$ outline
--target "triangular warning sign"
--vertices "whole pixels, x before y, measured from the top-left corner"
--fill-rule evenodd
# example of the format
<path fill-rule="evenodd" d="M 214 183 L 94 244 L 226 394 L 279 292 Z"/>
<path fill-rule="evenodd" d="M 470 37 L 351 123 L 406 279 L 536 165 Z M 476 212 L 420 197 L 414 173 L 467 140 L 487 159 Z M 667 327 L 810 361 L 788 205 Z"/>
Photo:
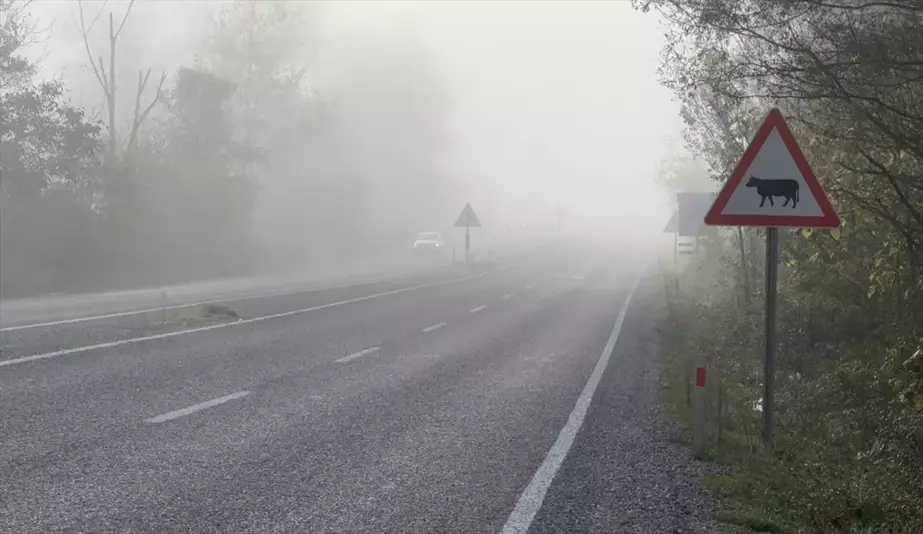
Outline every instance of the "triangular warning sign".
<path fill-rule="evenodd" d="M 772 108 L 703 220 L 707 225 L 724 226 L 808 227 L 839 227 L 839 219 L 805 158 L 779 110 Z"/>
<path fill-rule="evenodd" d="M 677 218 L 678 212 L 674 211 L 663 231 L 663 233 L 676 233 L 678 225 L 677 224 Z"/>
<path fill-rule="evenodd" d="M 469 203 L 466 204 L 456 222 L 454 226 L 475 227 L 480 227 L 481 224 Z"/>

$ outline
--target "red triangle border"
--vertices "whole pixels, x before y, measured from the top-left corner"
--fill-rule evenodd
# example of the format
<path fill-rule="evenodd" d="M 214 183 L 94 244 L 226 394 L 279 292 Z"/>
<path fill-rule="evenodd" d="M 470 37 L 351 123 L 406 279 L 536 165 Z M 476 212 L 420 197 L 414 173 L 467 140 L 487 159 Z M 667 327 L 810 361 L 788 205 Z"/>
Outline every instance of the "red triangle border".
<path fill-rule="evenodd" d="M 722 188 L 704 219 L 705 225 L 716 226 L 802 227 L 831 228 L 840 226 L 840 220 L 818 181 L 778 108 L 772 108 L 769 112 L 752 140 L 735 167 L 729 179 Z M 777 130 L 822 213 L 818 216 L 752 215 L 721 214 L 737 187 L 773 129 Z"/>

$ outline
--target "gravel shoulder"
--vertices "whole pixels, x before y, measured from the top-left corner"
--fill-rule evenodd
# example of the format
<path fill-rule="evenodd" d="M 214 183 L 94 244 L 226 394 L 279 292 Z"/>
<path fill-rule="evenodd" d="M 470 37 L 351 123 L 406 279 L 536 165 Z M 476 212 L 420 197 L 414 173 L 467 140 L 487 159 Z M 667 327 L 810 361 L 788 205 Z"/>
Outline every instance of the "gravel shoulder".
<path fill-rule="evenodd" d="M 664 301 L 657 277 L 651 276 L 641 283 L 629 310 L 612 358 L 597 390 L 581 431 L 546 495 L 542 508 L 536 516 L 528 533 L 704 533 L 727 532 L 727 528 L 713 520 L 714 504 L 701 486 L 701 476 L 715 472 L 711 465 L 693 459 L 687 445 L 682 442 L 680 429 L 661 406 L 659 375 L 660 370 L 657 328 L 665 317 Z"/>

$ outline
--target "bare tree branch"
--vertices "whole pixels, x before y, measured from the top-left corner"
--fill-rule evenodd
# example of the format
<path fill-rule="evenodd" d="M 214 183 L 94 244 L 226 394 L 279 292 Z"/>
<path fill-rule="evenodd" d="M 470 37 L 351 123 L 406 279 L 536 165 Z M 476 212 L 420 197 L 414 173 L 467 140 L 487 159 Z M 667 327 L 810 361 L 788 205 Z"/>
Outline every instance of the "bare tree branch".
<path fill-rule="evenodd" d="M 858 151 L 868 162 L 883 172 L 885 176 L 898 198 L 916 222 L 923 228 L 923 214 L 913 206 L 903 191 L 897 183 L 894 177 L 883 164 L 878 161 L 864 150 L 860 148 Z"/>
<path fill-rule="evenodd" d="M 115 40 L 118 38 L 128 18 L 134 4 L 136 0 L 130 0 L 128 7 L 127 6 L 126 12 L 117 30 L 112 36 Z"/>
<path fill-rule="evenodd" d="M 146 73 L 142 76 L 142 71 L 138 72 L 138 87 L 136 95 L 133 123 L 128 145 L 130 150 L 136 146 L 137 138 L 140 128 L 155 105 L 161 101 L 163 93 L 163 87 L 167 76 L 164 72 L 160 78 L 155 94 L 148 106 L 142 112 L 140 110 L 142 94 L 147 84 L 151 71 L 149 68 Z"/>
<path fill-rule="evenodd" d="M 108 1 L 109 0 L 104 0 L 97 14 L 87 27 L 86 32 L 90 32 L 97 21 L 98 21 L 102 14 Z M 82 13 L 82 8 L 81 11 Z"/>
<path fill-rule="evenodd" d="M 85 20 L 82 0 L 78 0 L 78 7 L 80 18 L 80 24 L 84 46 L 90 63 L 98 82 L 102 88 L 106 97 L 111 99 L 108 85 L 105 81 L 104 74 L 101 74 L 93 59 L 93 55 L 90 48 L 89 41 L 89 28 L 85 25 Z M 94 18 L 93 22 L 94 24 L 99 17 L 101 12 Z M 100 56 L 100 67 L 102 67 L 102 59 Z"/>
<path fill-rule="evenodd" d="M 103 87 L 105 93 L 108 98 L 109 94 L 109 87 L 107 73 L 104 65 L 102 56 L 98 56 L 99 69 L 102 74 L 101 80 L 100 82 Z"/>

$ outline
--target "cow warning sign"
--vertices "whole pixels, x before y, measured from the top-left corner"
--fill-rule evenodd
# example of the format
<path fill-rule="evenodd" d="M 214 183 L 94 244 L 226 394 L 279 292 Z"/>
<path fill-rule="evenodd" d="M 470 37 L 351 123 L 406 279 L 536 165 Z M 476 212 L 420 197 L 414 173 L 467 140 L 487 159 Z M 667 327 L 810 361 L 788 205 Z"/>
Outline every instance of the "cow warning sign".
<path fill-rule="evenodd" d="M 779 110 L 774 108 L 770 111 L 704 219 L 707 225 L 720 226 L 813 227 L 838 227 L 840 222 Z"/>
<path fill-rule="evenodd" d="M 765 299 L 765 326 L 763 368 L 762 427 L 763 440 L 768 449 L 772 447 L 776 339 L 777 291 L 779 249 L 779 227 L 838 227 L 840 222 L 815 176 L 788 127 L 780 111 L 774 108 L 770 111 L 705 217 L 705 224 L 716 226 L 766 226 Z"/>

